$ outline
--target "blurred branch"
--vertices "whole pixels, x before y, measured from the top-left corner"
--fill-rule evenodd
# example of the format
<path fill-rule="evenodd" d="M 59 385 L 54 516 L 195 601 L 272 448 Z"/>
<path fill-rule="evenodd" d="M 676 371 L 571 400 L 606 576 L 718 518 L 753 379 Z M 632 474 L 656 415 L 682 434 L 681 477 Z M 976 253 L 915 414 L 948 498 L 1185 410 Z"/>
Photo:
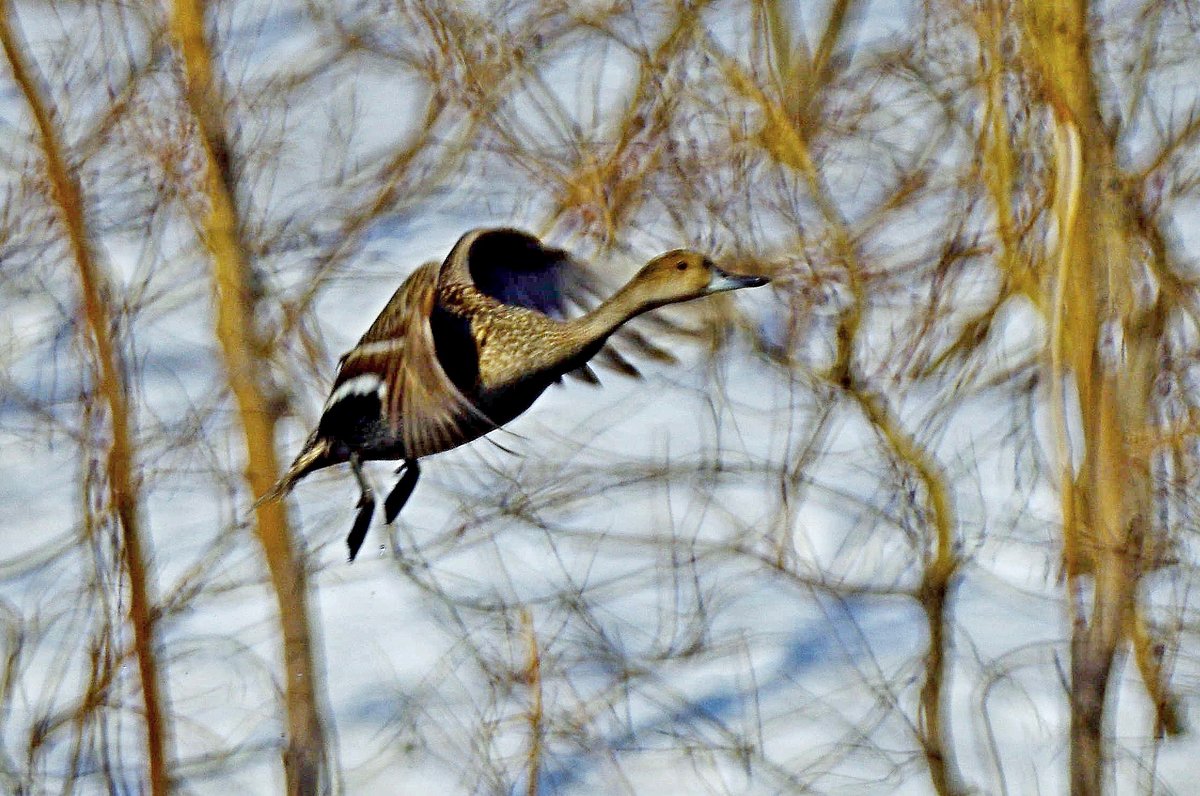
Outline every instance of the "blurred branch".
<path fill-rule="evenodd" d="M 525 680 L 531 693 L 531 703 L 528 709 L 529 739 L 529 747 L 527 753 L 527 796 L 536 796 L 540 791 L 540 783 L 542 760 L 544 756 L 544 734 L 543 685 L 541 675 L 541 664 L 542 656 L 531 613 L 527 607 L 522 607 L 520 614 L 522 629 L 526 636 L 528 652 L 525 675 Z"/>
<path fill-rule="evenodd" d="M 606 138 L 613 143 L 578 150 L 578 159 L 571 170 L 560 177 L 562 184 L 545 227 L 550 227 L 566 213 L 573 211 L 581 214 L 591 232 L 603 242 L 611 245 L 645 201 L 645 185 L 662 160 L 662 151 L 671 139 L 673 115 L 680 98 L 680 89 L 673 90 L 668 80 L 672 64 L 688 53 L 688 46 L 696 40 L 708 0 L 678 6 L 666 32 L 653 52 L 640 52 L 637 80 Z"/>
<path fill-rule="evenodd" d="M 1154 707 L 1155 714 L 1154 731 L 1156 739 L 1166 736 L 1179 736 L 1188 731 L 1179 698 L 1170 691 L 1168 671 L 1164 663 L 1165 654 L 1164 645 L 1156 640 L 1142 613 L 1138 611 L 1132 619 L 1131 640 L 1136 664 Z"/>
<path fill-rule="evenodd" d="M 152 578 L 147 569 L 139 510 L 140 499 L 133 440 L 134 421 L 117 342 L 113 338 L 116 323 L 111 314 L 111 288 L 100 264 L 95 260 L 85 215 L 84 197 L 59 132 L 44 98 L 39 71 L 27 54 L 8 0 L 0 0 L 0 39 L 15 80 L 35 122 L 52 198 L 65 229 L 79 281 L 84 317 L 89 330 L 95 363 L 100 375 L 97 388 L 108 407 L 112 439 L 106 466 L 111 505 L 121 528 L 123 557 L 130 584 L 129 620 L 134 630 L 136 653 L 145 712 L 146 747 L 150 790 L 156 796 L 165 796 L 170 787 L 166 748 L 170 742 L 169 713 L 155 655 L 155 615 Z"/>
<path fill-rule="evenodd" d="M 919 445 L 903 428 L 880 396 L 869 393 L 860 386 L 852 384 L 847 389 L 873 426 L 881 433 L 898 459 L 916 474 L 925 490 L 935 536 L 933 559 L 926 561 L 916 596 L 925 615 L 928 640 L 924 681 L 920 693 L 920 737 L 935 789 L 943 796 L 968 792 L 954 758 L 954 746 L 945 712 L 948 691 L 946 687 L 953 630 L 951 610 L 959 563 L 955 542 L 955 522 L 947 480 L 930 453 Z"/>
<path fill-rule="evenodd" d="M 254 328 L 255 303 L 251 271 L 237 213 L 232 154 L 223 121 L 222 101 L 215 68 L 205 37 L 203 9 L 198 0 L 174 0 L 170 27 L 181 58 L 185 82 L 185 99 L 193 117 L 204 156 L 208 212 L 203 224 L 204 240 L 212 263 L 217 315 L 216 332 L 224 356 L 228 380 L 238 406 L 245 439 L 247 463 L 246 480 L 253 496 L 265 494 L 280 474 L 275 448 L 275 427 L 281 410 L 260 379 L 261 364 L 270 360 L 269 341 Z M 307 579 L 303 557 L 295 550 L 284 501 L 268 501 L 258 505 L 256 526 L 274 586 L 282 632 L 288 736 L 283 758 L 288 793 L 297 796 L 328 791 L 330 778 L 317 696 L 321 681 L 314 661 L 307 603 Z"/>
<path fill-rule="evenodd" d="M 1125 194 L 1114 137 L 1102 118 L 1093 72 L 1089 6 L 1065 1 L 1046 4 L 1025 3 L 1027 49 L 1051 108 L 1057 172 L 1055 210 L 1058 234 L 1051 364 L 1055 388 L 1053 400 L 1062 476 L 1064 555 L 1070 588 L 1080 595 L 1071 599 L 1071 792 L 1076 796 L 1102 794 L 1111 758 L 1105 730 L 1106 698 L 1117 658 L 1132 637 L 1145 682 L 1159 711 L 1158 727 L 1173 724 L 1159 673 L 1136 642 L 1139 621 L 1138 587 L 1144 573 L 1159 566 L 1163 545 L 1155 529 L 1150 456 L 1136 442 L 1151 434 L 1154 415 L 1152 396 L 1165 328 L 1164 293 L 1147 294 L 1135 252 L 1138 221 Z M 1072 462 L 1067 415 L 1079 412 L 1083 434 L 1083 460 Z M 1092 581 L 1091 609 L 1083 609 L 1080 580 L 1090 574 Z M 1073 380 L 1079 400 L 1068 403 L 1067 379 Z"/>
<path fill-rule="evenodd" d="M 351 209 L 340 228 L 331 237 L 331 245 L 316 257 L 300 294 L 284 304 L 284 321 L 276 339 L 285 341 L 308 314 L 330 275 L 361 243 L 373 223 L 393 212 L 403 189 L 412 190 L 413 186 L 405 183 L 416 157 L 428 148 L 447 106 L 445 98 L 435 91 L 429 98 L 422 123 L 378 171 L 378 187 L 361 205 Z M 423 179 L 423 183 L 430 184 L 446 176 L 454 161 L 448 153 L 433 176 Z"/>
<path fill-rule="evenodd" d="M 856 367 L 855 347 L 867 302 L 867 287 L 850 228 L 812 154 L 808 142 L 817 135 L 817 118 L 790 118 L 782 104 L 770 97 L 732 57 L 719 55 L 732 89 L 758 105 L 764 117 L 759 142 L 782 164 L 799 171 L 833 238 L 835 254 L 845 270 L 850 297 L 838 320 L 836 356 L 827 376 L 832 383 L 843 388 L 854 399 L 873 426 L 881 432 L 898 458 L 917 473 L 927 492 L 935 533 L 935 555 L 925 566 L 917 597 L 926 616 L 928 644 L 924 685 L 921 690 L 919 735 L 933 784 L 939 795 L 965 793 L 962 778 L 955 763 L 948 721 L 943 719 L 944 683 L 948 669 L 952 592 L 958 565 L 954 544 L 954 525 L 947 483 L 925 451 L 905 432 L 879 396 L 870 391 Z M 846 4 L 841 4 L 832 14 L 820 48 L 827 58 L 847 18 Z M 819 79 L 804 103 L 810 113 L 819 107 L 815 97 L 825 88 L 831 73 L 823 64 L 813 72 Z M 912 187 L 902 183 L 895 194 L 897 203 L 905 201 Z"/>
<path fill-rule="evenodd" d="M 767 35 L 763 38 L 774 73 L 771 80 L 788 113 L 795 121 L 802 136 L 807 140 L 818 134 L 829 94 L 828 90 L 838 72 L 846 64 L 835 62 L 835 56 L 845 55 L 838 50 L 853 44 L 853 26 L 869 4 L 869 0 L 834 0 L 830 5 L 825 25 L 820 34 L 816 50 L 810 53 L 804 31 L 795 29 L 799 7 L 792 7 L 777 0 L 756 0 L 762 8 Z"/>

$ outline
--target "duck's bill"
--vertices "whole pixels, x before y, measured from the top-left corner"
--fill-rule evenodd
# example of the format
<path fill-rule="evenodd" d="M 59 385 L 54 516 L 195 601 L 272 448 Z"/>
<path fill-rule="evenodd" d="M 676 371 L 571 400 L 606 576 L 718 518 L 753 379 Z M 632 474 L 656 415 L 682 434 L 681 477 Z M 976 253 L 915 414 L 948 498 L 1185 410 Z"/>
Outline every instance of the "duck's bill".
<path fill-rule="evenodd" d="M 721 292 L 765 285 L 769 282 L 768 278 L 762 276 L 733 274 L 714 267 L 712 271 L 712 275 L 706 293 L 712 293 Z"/>

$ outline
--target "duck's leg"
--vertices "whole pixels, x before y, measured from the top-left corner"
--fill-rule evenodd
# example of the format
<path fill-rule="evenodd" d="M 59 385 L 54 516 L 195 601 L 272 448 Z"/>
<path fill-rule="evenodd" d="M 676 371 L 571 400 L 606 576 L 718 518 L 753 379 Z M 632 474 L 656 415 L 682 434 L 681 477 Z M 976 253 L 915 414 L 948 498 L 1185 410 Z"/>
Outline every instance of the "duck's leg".
<path fill-rule="evenodd" d="M 360 498 L 357 504 L 358 511 L 352 528 L 347 538 L 347 543 L 349 550 L 349 559 L 352 563 L 365 539 L 375 508 L 374 493 L 362 470 L 361 459 L 357 453 L 351 453 L 349 460 L 350 465 L 361 491 Z"/>
<path fill-rule="evenodd" d="M 406 459 L 396 473 L 403 474 L 384 501 L 385 522 L 390 525 L 395 519 L 412 494 L 420 475 L 420 471 L 417 459 Z"/>

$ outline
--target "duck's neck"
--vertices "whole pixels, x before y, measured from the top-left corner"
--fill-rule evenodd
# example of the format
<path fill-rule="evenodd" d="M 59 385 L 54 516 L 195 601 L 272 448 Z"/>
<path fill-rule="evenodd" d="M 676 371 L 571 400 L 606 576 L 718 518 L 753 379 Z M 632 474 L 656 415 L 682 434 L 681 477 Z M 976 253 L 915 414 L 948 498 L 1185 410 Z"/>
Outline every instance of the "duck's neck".
<path fill-rule="evenodd" d="M 638 315 L 662 305 L 663 302 L 647 301 L 635 282 L 630 282 L 618 290 L 615 294 L 592 311 L 572 322 L 577 328 L 578 337 L 587 341 L 598 349 L 611 335 L 625 323 Z"/>

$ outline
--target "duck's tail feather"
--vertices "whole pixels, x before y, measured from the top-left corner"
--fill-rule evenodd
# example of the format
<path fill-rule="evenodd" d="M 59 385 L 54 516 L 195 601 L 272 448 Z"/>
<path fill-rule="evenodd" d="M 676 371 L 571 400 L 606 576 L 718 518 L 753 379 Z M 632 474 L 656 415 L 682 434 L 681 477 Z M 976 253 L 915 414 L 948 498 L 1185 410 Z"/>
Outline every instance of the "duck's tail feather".
<path fill-rule="evenodd" d="M 279 500 L 289 493 L 297 482 L 311 472 L 334 463 L 329 455 L 330 451 L 330 442 L 319 437 L 314 433 L 308 440 L 302 450 L 282 477 L 263 495 L 256 500 L 251 509 L 253 511 L 263 504 Z"/>

